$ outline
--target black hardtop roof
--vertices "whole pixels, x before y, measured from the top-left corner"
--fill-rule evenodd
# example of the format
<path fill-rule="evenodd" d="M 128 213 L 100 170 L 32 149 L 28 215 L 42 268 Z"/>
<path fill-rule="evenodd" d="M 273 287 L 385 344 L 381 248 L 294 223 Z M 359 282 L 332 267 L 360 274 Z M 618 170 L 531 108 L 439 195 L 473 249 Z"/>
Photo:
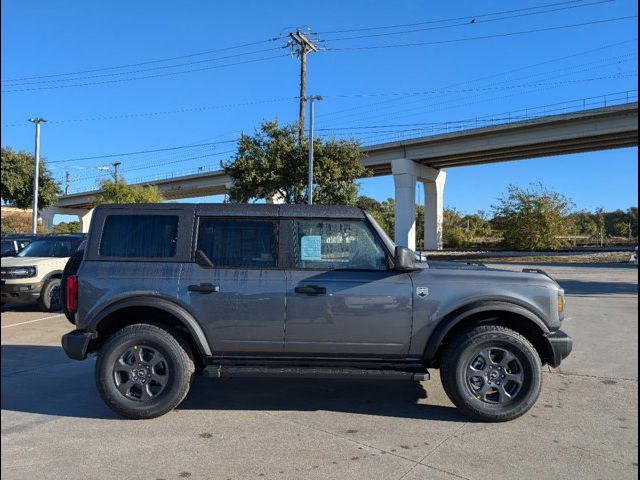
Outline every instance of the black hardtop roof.
<path fill-rule="evenodd" d="M 160 204 L 114 204 L 100 205 L 95 209 L 104 210 L 116 210 L 121 212 L 125 210 L 138 213 L 145 210 L 176 212 L 174 213 L 192 211 L 195 215 L 202 216 L 237 217 L 273 217 L 296 218 L 342 218 L 361 219 L 365 217 L 363 210 L 353 206 L 331 205 L 301 205 L 279 204 L 250 204 L 228 203 L 164 203 Z"/>

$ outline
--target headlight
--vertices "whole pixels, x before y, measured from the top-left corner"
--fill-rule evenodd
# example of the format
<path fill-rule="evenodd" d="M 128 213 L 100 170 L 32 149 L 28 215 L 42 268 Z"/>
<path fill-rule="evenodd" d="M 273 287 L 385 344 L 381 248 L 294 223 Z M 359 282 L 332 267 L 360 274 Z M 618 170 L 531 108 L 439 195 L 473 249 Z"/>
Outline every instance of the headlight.
<path fill-rule="evenodd" d="M 558 297 L 557 306 L 558 312 L 561 316 L 564 314 L 565 300 L 564 294 L 559 292 Z"/>
<path fill-rule="evenodd" d="M 11 279 L 26 278 L 35 277 L 37 273 L 37 270 L 35 266 L 27 266 L 25 267 L 3 267 L 0 271 L 0 275 L 2 279 Z"/>

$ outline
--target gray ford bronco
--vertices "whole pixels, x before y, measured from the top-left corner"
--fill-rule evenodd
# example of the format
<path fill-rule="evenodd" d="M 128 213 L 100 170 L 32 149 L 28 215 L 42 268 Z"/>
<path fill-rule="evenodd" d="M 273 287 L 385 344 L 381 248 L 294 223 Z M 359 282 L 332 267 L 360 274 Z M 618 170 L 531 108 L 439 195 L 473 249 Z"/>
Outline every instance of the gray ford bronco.
<path fill-rule="evenodd" d="M 454 404 L 467 416 L 481 421 L 506 421 L 522 415 L 533 406 L 541 390 L 543 363 L 556 367 L 571 352 L 572 340 L 560 330 L 564 315 L 564 290 L 542 271 L 513 272 L 466 264 L 419 261 L 413 251 L 395 245 L 369 214 L 355 207 L 329 206 L 210 204 L 101 205 L 94 212 L 85 250 L 70 259 L 64 279 L 65 312 L 76 328 L 61 339 L 67 356 L 80 360 L 96 352 L 95 378 L 99 393 L 108 406 L 121 415 L 136 419 L 159 417 L 176 407 L 186 396 L 195 372 L 215 376 L 292 376 L 402 378 L 418 381 L 429 379 L 428 369 L 439 369 L 444 389 Z"/>

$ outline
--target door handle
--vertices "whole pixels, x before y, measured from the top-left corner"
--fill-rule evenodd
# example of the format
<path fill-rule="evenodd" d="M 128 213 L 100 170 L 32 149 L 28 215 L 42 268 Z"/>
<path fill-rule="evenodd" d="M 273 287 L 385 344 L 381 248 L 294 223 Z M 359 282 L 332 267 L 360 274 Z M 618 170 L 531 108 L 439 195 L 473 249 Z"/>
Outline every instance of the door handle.
<path fill-rule="evenodd" d="M 220 287 L 218 285 L 214 285 L 210 283 L 203 283 L 199 284 L 188 285 L 188 291 L 192 292 L 209 293 L 217 293 L 220 291 Z"/>
<path fill-rule="evenodd" d="M 295 287 L 294 291 L 297 293 L 312 295 L 322 295 L 326 294 L 326 288 L 313 285 L 309 285 L 305 286 L 301 286 Z"/>

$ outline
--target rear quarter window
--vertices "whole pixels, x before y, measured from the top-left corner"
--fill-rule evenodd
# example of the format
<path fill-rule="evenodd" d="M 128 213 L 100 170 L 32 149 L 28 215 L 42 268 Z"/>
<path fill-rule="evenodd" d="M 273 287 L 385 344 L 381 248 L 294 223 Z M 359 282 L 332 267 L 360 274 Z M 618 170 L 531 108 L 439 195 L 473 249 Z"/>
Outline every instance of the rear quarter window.
<path fill-rule="evenodd" d="M 105 219 L 99 246 L 99 256 L 104 257 L 170 258 L 175 257 L 178 235 L 178 225 L 179 217 L 175 215 L 109 215 Z"/>

